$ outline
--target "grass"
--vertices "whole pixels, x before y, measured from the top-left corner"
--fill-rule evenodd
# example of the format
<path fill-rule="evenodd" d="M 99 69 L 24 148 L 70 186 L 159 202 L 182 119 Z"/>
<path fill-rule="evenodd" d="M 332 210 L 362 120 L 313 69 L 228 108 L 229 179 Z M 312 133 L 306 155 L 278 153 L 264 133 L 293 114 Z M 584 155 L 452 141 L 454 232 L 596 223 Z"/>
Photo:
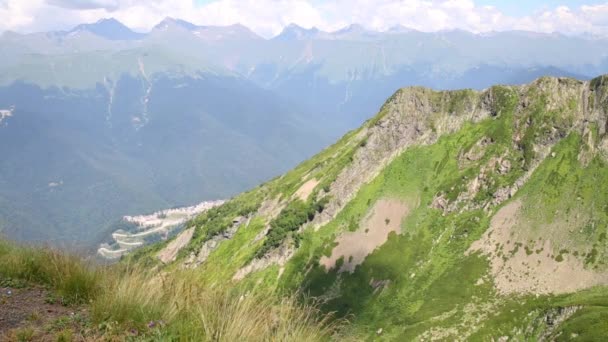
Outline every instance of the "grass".
<path fill-rule="evenodd" d="M 335 220 L 316 232 L 304 232 L 302 246 L 285 269 L 281 284 L 287 290 L 302 287 L 314 296 L 322 296 L 339 284 L 339 297 L 330 300 L 325 307 L 330 311 L 336 311 L 341 315 L 354 314 L 355 325 L 361 334 L 384 328 L 384 335 L 404 340 L 410 340 L 416 337 L 417 333 L 429 328 L 428 324 L 419 324 L 404 335 L 395 331 L 396 327 L 406 327 L 418 322 L 422 322 L 471 301 L 472 296 L 491 297 L 491 283 L 477 287 L 470 286 L 485 273 L 488 266 L 483 259 L 472 257 L 464 260 L 460 257 L 469 244 L 485 230 L 489 221 L 482 211 L 467 212 L 461 215 L 442 216 L 437 210 L 427 207 L 434 195 L 443 189 L 450 189 L 455 182 L 462 182 L 461 172 L 458 168 L 457 158 L 463 146 L 470 146 L 483 137 L 489 126 L 502 125 L 499 120 L 490 120 L 480 127 L 470 126 L 432 146 L 411 148 L 393 162 L 374 180 L 361 188 L 352 202 L 348 204 Z M 353 274 L 338 274 L 334 271 L 328 272 L 318 265 L 318 260 L 332 245 L 338 232 L 361 220 L 377 200 L 384 197 L 396 197 L 404 199 L 414 209 L 402 224 L 403 235 L 392 235 L 386 243 L 366 258 Z M 377 294 L 369 285 L 372 278 L 376 280 L 387 279 L 391 281 L 389 288 Z M 313 269 L 306 275 L 302 275 L 301 269 Z M 423 203 L 417 208 L 416 202 Z"/>
<path fill-rule="evenodd" d="M 98 329 L 96 333 L 107 338 L 126 338 L 132 336 L 148 340 L 251 341 L 318 341 L 327 340 L 339 333 L 345 327 L 345 321 L 332 319 L 331 315 L 321 313 L 316 305 L 297 296 L 282 297 L 253 289 L 246 291 L 229 286 L 211 287 L 201 285 L 191 272 L 159 272 L 146 268 L 124 264 L 109 266 L 97 266 L 83 261 L 76 256 L 68 255 L 52 249 L 18 246 L 0 239 L 0 278 L 22 279 L 30 284 L 43 284 L 62 297 L 65 305 L 79 304 L 88 306 L 93 324 Z M 16 331 L 17 340 L 31 340 L 35 332 L 25 329 Z M 56 340 L 70 340 L 72 333 L 64 328 L 57 333 Z"/>
<path fill-rule="evenodd" d="M 288 340 L 317 341 L 330 337 L 337 327 L 336 323 L 330 323 L 329 316 L 323 315 L 313 306 L 302 304 L 293 297 L 280 299 L 253 291 L 245 292 L 224 287 L 207 288 L 199 285 L 188 274 L 148 275 L 140 271 L 134 270 L 109 283 L 107 288 L 91 306 L 93 320 L 99 322 L 111 322 L 117 327 L 129 327 L 145 334 L 171 340 L 175 339 L 225 341 L 248 340 Z"/>
<path fill-rule="evenodd" d="M 22 247 L 14 245 L 0 239 L 0 278 L 25 281 L 47 285 L 55 289 L 60 300 L 65 304 L 78 304 L 86 302 L 97 295 L 102 274 L 90 264 L 73 255 L 65 254 L 53 249 L 43 249 L 35 247 Z"/>
<path fill-rule="evenodd" d="M 56 341 L 59 342 L 70 342 L 74 340 L 72 330 L 68 329 L 67 329 L 60 331 L 56 336 Z"/>

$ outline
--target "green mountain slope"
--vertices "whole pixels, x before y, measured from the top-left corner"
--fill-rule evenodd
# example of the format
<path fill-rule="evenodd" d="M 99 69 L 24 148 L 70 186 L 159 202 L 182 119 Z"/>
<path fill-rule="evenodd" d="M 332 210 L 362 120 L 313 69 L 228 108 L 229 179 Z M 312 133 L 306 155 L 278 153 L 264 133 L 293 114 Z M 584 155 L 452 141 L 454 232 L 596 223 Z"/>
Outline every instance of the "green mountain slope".
<path fill-rule="evenodd" d="M 603 76 L 588 82 L 562 78 L 543 78 L 522 87 L 496 86 L 481 92 L 467 90 L 438 92 L 422 88 L 401 89 L 385 103 L 379 114 L 329 148 L 283 176 L 239 196 L 191 221 L 188 226 L 195 228 L 192 239 L 170 245 L 179 252 L 175 261 L 163 266 L 166 270 L 191 268 L 202 283 L 214 285 L 230 283 L 284 293 L 303 292 L 322 299 L 325 309 L 349 317 L 358 336 L 391 340 L 488 340 L 492 339 L 595 340 L 608 334 L 608 268 L 606 264 L 608 223 L 608 139 L 606 135 L 608 111 L 608 77 Z M 157 255 L 168 250 L 163 244 L 146 248 L 130 257 L 160 265 Z"/>

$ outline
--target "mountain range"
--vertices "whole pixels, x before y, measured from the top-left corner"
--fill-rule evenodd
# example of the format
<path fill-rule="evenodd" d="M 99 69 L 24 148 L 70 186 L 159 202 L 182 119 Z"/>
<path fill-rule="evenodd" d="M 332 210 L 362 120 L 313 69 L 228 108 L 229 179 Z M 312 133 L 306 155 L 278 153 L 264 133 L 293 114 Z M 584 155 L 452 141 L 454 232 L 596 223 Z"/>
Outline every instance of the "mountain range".
<path fill-rule="evenodd" d="M 112 231 L 123 216 L 147 213 L 176 206 L 187 206 L 207 200 L 227 199 L 289 169 L 368 119 L 397 88 L 414 84 L 439 89 L 468 88 L 480 90 L 495 84 L 522 84 L 543 75 L 576 77 L 584 80 L 608 71 L 608 46 L 606 38 L 510 31 L 479 35 L 463 31 L 421 32 L 401 27 L 378 33 L 355 24 L 332 33 L 289 25 L 277 36 L 266 40 L 244 26 L 201 26 L 168 17 L 147 33 L 135 32 L 112 18 L 78 26 L 71 30 L 25 34 L 5 31 L 0 37 L 0 168 L 0 231 L 12 238 L 93 246 Z"/>

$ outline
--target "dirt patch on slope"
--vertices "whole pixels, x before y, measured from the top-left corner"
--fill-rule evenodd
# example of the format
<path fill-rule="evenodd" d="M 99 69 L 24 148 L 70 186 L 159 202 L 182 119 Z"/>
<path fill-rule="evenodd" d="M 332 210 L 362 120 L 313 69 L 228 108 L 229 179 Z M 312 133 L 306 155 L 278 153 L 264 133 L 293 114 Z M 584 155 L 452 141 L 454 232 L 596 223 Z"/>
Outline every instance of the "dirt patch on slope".
<path fill-rule="evenodd" d="M 300 188 L 296 191 L 295 196 L 303 201 L 306 201 L 314 189 L 319 183 L 319 181 L 313 178 L 304 183 Z"/>
<path fill-rule="evenodd" d="M 0 291 L 0 341 L 34 340 L 39 341 L 56 341 L 56 329 L 70 329 L 74 332 L 73 339 L 80 341 L 85 339 L 80 332 L 85 328 L 81 324 L 88 319 L 88 312 L 81 308 L 64 306 L 51 300 L 53 294 L 41 287 L 23 288 L 14 288 L 2 287 Z M 19 335 L 19 329 L 30 332 L 25 334 L 28 338 Z"/>
<path fill-rule="evenodd" d="M 401 201 L 394 199 L 381 199 L 376 203 L 368 216 L 366 217 L 365 222 L 357 231 L 344 233 L 339 236 L 336 241 L 339 245 L 334 248 L 330 257 L 323 256 L 320 260 L 320 264 L 328 270 L 336 267 L 336 263 L 340 258 L 344 257 L 344 262 L 340 268 L 339 272 L 347 271 L 352 273 L 357 265 L 361 264 L 367 256 L 380 246 L 386 242 L 390 233 L 395 231 L 398 235 L 401 231 L 401 221 L 409 213 L 409 209 L 407 205 Z"/>
<path fill-rule="evenodd" d="M 525 233 L 527 223 L 521 214 L 521 201 L 517 200 L 508 204 L 496 213 L 492 219 L 490 227 L 479 240 L 472 244 L 467 253 L 479 251 L 490 258 L 491 270 L 497 290 L 503 294 L 519 293 L 552 294 L 568 293 L 602 284 L 608 284 L 608 274 L 595 272 L 585 268 L 582 260 L 570 254 L 563 254 L 555 255 L 555 249 L 551 240 L 553 235 L 549 225 L 545 232 L 545 238 L 538 239 L 531 244 Z"/>
<path fill-rule="evenodd" d="M 158 256 L 161 261 L 166 264 L 175 260 L 179 251 L 187 245 L 190 241 L 193 235 L 195 227 L 186 230 L 182 232 L 162 250 L 159 252 Z"/>

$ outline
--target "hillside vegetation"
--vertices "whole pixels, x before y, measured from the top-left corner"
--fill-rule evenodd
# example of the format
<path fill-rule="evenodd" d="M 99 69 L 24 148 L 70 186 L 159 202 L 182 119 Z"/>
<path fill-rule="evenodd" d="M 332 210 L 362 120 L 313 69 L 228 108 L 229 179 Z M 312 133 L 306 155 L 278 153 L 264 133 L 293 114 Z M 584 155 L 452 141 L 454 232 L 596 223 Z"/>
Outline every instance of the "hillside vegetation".
<path fill-rule="evenodd" d="M 608 266 L 606 262 L 608 223 L 608 141 L 606 137 L 608 106 L 608 78 L 604 76 L 587 82 L 563 78 L 543 78 L 522 87 L 496 86 L 480 92 L 470 90 L 437 92 L 422 88 L 405 88 L 395 93 L 381 109 L 379 114 L 332 146 L 285 175 L 241 195 L 191 221 L 187 226 L 196 230 L 174 260 L 162 265 L 156 257 L 164 245 L 154 245 L 129 258 L 170 272 L 189 268 L 201 284 L 258 288 L 287 294 L 304 293 L 322 300 L 324 312 L 336 312 L 338 317 L 350 317 L 355 331 L 364 338 L 395 340 L 485 340 L 514 338 L 518 340 L 595 340 L 608 334 Z"/>
<path fill-rule="evenodd" d="M 287 340 L 349 338 L 360 340 L 465 340 L 484 341 L 531 340 L 604 340 L 608 334 L 608 164 L 608 76 L 603 76 L 587 82 L 564 78 L 542 78 L 524 86 L 495 86 L 480 92 L 469 90 L 439 92 L 417 87 L 401 89 L 385 102 L 378 115 L 293 170 L 196 217 L 172 241 L 147 246 L 124 258 L 115 270 L 122 270 L 121 277 L 108 277 L 92 305 L 92 316 L 138 325 L 160 317 L 168 323 L 162 334 L 174 335 L 182 322 L 200 322 L 183 330 L 202 337 L 200 316 L 181 306 L 194 286 L 193 298 L 216 293 L 258 293 L 265 298 L 304 298 L 287 302 L 305 312 L 299 331 L 311 335 L 264 335 L 269 339 Z M 70 282 L 50 279 L 60 293 Z M 350 323 L 337 334 L 330 321 L 340 326 L 344 318 Z M 309 303 L 316 303 L 320 311 L 311 314 Z M 280 321 L 295 322 L 286 314 L 280 314 Z M 131 315 L 142 307 L 141 317 Z"/>

